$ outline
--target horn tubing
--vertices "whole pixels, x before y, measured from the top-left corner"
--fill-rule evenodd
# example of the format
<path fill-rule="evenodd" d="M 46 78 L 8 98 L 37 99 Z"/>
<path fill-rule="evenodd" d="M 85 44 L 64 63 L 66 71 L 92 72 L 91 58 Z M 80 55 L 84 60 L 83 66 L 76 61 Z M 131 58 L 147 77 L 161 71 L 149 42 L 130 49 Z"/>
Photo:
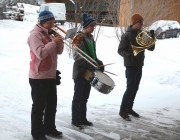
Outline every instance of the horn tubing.
<path fill-rule="evenodd" d="M 61 28 L 56 25 L 54 26 L 56 27 L 60 30 L 65 34 L 67 33 L 67 31 Z"/>
<path fill-rule="evenodd" d="M 67 33 L 67 31 L 59 27 L 55 24 L 55 28 L 56 27 L 65 34 Z M 72 38 L 70 39 L 73 39 L 75 38 L 75 36 Z"/>
<path fill-rule="evenodd" d="M 149 48 L 153 45 L 154 45 L 156 41 L 156 37 L 155 36 L 148 39 L 152 39 L 149 41 L 143 40 L 144 38 L 140 37 L 144 35 L 143 34 L 148 37 L 150 37 L 147 32 L 149 31 L 143 31 L 141 32 L 137 35 L 136 39 L 137 43 L 141 46 L 135 46 L 131 44 L 134 56 L 135 56 L 142 51 Z"/>
<path fill-rule="evenodd" d="M 94 63 L 97 64 L 97 62 L 93 59 L 90 56 L 85 53 L 82 50 L 77 47 L 75 47 L 76 49 L 74 49 L 73 47 L 71 47 L 65 41 L 63 41 L 70 48 L 76 51 L 75 51 L 78 55 L 80 55 L 81 57 L 84 58 L 87 62 L 89 62 L 92 66 L 94 66 L 95 68 L 98 68 L 98 65 L 97 66 L 92 63 L 92 62 L 90 62 L 90 60 L 93 61 Z M 66 31 L 60 28 L 60 27 L 58 27 L 55 25 L 55 27 L 57 27 L 58 29 L 61 30 L 63 33 L 66 34 Z M 56 33 L 60 35 L 57 31 L 52 28 L 53 31 L 55 31 Z M 66 40 L 67 42 L 72 43 L 70 41 Z M 83 56 L 82 54 L 84 54 L 86 57 Z M 87 58 L 91 59 L 89 60 Z M 78 50 L 77 52 L 76 49 Z M 79 54 L 82 53 L 82 54 Z M 63 38 L 65 40 L 65 39 Z M 80 51 L 78 52 L 78 51 Z M 81 52 L 79 53 L 79 52 Z M 86 57 L 88 57 L 86 58 Z"/>
<path fill-rule="evenodd" d="M 97 62 L 88 55 L 76 46 L 76 49 L 85 55 L 95 63 Z M 61 28 L 56 25 L 54 26 L 56 27 L 60 30 L 65 34 L 67 33 L 67 31 Z M 67 42 L 72 43 L 70 41 L 66 40 Z M 56 33 L 60 34 L 57 32 L 56 32 Z M 73 39 L 75 38 L 74 36 Z"/>
<path fill-rule="evenodd" d="M 112 63 L 104 65 L 98 66 L 98 65 L 97 62 L 93 59 L 90 57 L 80 49 L 76 46 L 75 48 L 71 47 L 64 41 L 63 41 L 69 48 L 73 50 L 79 55 L 83 58 L 93 66 L 97 69 L 100 67 L 108 65 L 114 64 L 116 63 Z M 54 26 L 56 27 L 60 30 L 65 34 L 68 32 L 66 31 L 65 30 L 61 28 L 56 25 Z M 117 76 L 119 76 L 115 74 L 107 71 L 103 71 L 113 75 Z M 82 53 L 90 59 L 91 60 L 89 60 L 81 54 Z M 95 64 L 97 64 L 97 66 L 92 63 L 91 61 L 95 62 Z M 52 29 L 54 31 L 58 34 L 60 34 L 58 32 Z M 66 40 L 67 41 L 70 43 L 72 43 L 70 41 Z M 77 48 L 78 51 L 76 51 Z M 78 52 L 79 50 L 80 52 L 81 53 Z M 75 38 L 74 36 L 73 38 Z"/>
<path fill-rule="evenodd" d="M 81 54 L 80 53 L 76 51 L 76 53 L 86 60 L 88 62 L 93 66 L 96 68 L 98 67 L 96 66 L 89 60 Z M 75 49 L 71 47 L 65 42 L 64 42 L 70 49 L 75 50 Z"/>

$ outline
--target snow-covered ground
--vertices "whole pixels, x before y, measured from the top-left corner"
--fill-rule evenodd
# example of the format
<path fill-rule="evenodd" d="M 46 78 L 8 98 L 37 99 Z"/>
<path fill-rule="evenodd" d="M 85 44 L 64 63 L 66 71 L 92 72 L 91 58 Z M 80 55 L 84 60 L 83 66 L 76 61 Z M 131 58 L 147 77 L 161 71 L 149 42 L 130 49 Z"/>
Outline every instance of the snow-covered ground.
<path fill-rule="evenodd" d="M 74 84 L 72 78 L 72 72 L 73 60 L 69 58 L 68 53 L 65 49 L 63 54 L 58 59 L 58 69 L 61 71 L 62 83 L 58 88 L 58 104 L 56 121 L 57 129 L 64 133 L 63 140 L 145 140 L 143 139 L 152 140 L 176 140 L 180 139 L 180 45 L 180 38 L 160 40 L 156 41 L 156 48 L 154 52 L 146 51 L 145 65 L 143 69 L 143 75 L 138 93 L 135 101 L 134 108 L 141 116 L 141 118 L 137 119 L 133 117 L 131 122 L 126 122 L 118 115 L 122 97 L 126 87 L 126 80 L 124 74 L 125 69 L 123 65 L 123 59 L 117 53 L 118 46 L 119 42 L 115 39 L 114 28 L 110 27 L 103 27 L 100 32 L 100 35 L 97 42 L 97 55 L 105 64 L 112 63 L 116 63 L 105 67 L 107 71 L 117 74 L 119 76 L 108 75 L 112 78 L 116 85 L 112 92 L 107 95 L 103 94 L 92 88 L 88 104 L 88 119 L 94 123 L 94 127 L 88 127 L 82 130 L 77 129 L 71 125 L 71 105 L 73 94 L 73 88 Z M 29 48 L 27 44 L 27 39 L 29 32 L 34 26 L 36 22 L 21 22 L 9 20 L 0 20 L 0 103 L 0 140 L 31 140 L 30 128 L 31 124 L 30 119 L 32 101 L 31 98 L 30 87 L 28 81 L 28 74 L 30 57 L 29 52 Z M 62 28 L 68 28 L 67 24 Z"/>

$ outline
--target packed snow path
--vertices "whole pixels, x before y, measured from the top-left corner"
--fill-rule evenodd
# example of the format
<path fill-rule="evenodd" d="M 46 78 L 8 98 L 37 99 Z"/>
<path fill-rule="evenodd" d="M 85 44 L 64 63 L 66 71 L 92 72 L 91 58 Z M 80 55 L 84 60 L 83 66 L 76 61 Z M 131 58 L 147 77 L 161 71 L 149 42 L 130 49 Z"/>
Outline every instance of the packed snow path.
<path fill-rule="evenodd" d="M 97 52 L 105 64 L 111 62 L 116 62 L 117 65 L 107 66 L 107 70 L 118 74 L 118 77 L 114 77 L 110 75 L 116 83 L 114 90 L 108 95 L 104 95 L 93 89 L 88 104 L 88 110 L 87 115 L 89 120 L 93 122 L 94 126 L 81 130 L 71 125 L 71 105 L 73 93 L 73 81 L 71 77 L 72 71 L 73 60 L 68 57 L 68 53 L 66 51 L 58 58 L 59 60 L 58 68 L 62 73 L 62 84 L 58 88 L 58 102 L 56 122 L 57 129 L 63 132 L 62 140 L 146 140 L 179 140 L 180 136 L 180 105 L 179 101 L 180 97 L 180 59 L 179 55 L 180 49 L 180 39 L 174 39 L 158 40 L 156 49 L 153 53 L 146 51 L 146 60 L 142 80 L 135 103 L 135 109 L 142 117 L 138 119 L 133 117 L 131 122 L 127 122 L 120 118 L 118 114 L 121 101 L 126 85 L 124 74 L 123 60 L 117 53 L 117 49 L 118 43 L 113 35 L 114 33 L 114 29 L 109 27 L 105 27 L 101 30 L 97 45 Z M 30 61 L 29 50 L 27 43 L 27 39 L 29 32 L 33 27 L 36 24 L 32 22 L 21 22 L 10 20 L 0 20 L 0 76 L 0 140 L 32 140 L 30 129 L 31 124 L 30 119 L 32 102 L 30 92 L 30 87 L 28 81 L 29 59 Z M 68 29 L 68 26 L 63 27 Z M 107 31 L 109 36 L 106 35 Z M 103 48 L 103 54 L 101 52 Z"/>

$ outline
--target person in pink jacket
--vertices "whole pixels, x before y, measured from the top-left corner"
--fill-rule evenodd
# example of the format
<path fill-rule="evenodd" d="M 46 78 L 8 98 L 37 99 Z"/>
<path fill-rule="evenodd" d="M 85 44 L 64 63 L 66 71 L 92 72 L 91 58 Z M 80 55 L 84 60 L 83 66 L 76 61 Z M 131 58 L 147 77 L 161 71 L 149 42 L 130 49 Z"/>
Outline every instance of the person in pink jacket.
<path fill-rule="evenodd" d="M 62 53 L 64 48 L 64 44 L 62 38 L 58 35 L 51 34 L 53 31 L 51 29 L 54 25 L 55 18 L 52 12 L 45 10 L 40 13 L 38 18 L 39 22 L 30 33 L 30 35 L 28 38 L 28 43 L 30 50 L 30 55 L 31 57 L 29 75 L 29 81 L 31 88 L 31 93 L 33 104 L 32 103 L 31 122 L 31 134 L 35 140 L 47 140 L 46 135 L 54 137 L 61 137 L 63 133 L 57 130 L 55 125 L 55 121 L 57 102 L 56 76 L 57 63 L 58 55 Z"/>

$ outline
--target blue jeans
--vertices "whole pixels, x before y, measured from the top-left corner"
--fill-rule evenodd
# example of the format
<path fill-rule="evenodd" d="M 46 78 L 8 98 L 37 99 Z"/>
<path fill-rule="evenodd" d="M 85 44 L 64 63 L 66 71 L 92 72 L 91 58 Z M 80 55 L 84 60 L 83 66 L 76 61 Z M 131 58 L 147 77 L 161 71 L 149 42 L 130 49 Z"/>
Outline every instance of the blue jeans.
<path fill-rule="evenodd" d="M 90 93 L 91 87 L 89 80 L 88 82 L 85 78 L 77 78 L 79 79 L 74 79 L 74 84 L 75 82 L 74 89 L 74 95 L 72 103 L 72 121 L 73 123 L 78 122 L 82 122 L 88 120 L 86 119 L 87 103 Z"/>
<path fill-rule="evenodd" d="M 125 112 L 127 110 L 132 110 L 133 105 L 137 91 L 138 91 L 139 86 L 142 75 L 142 67 L 126 67 L 125 76 L 126 74 L 127 82 L 127 87 L 122 99 L 120 110 L 120 111 Z"/>

